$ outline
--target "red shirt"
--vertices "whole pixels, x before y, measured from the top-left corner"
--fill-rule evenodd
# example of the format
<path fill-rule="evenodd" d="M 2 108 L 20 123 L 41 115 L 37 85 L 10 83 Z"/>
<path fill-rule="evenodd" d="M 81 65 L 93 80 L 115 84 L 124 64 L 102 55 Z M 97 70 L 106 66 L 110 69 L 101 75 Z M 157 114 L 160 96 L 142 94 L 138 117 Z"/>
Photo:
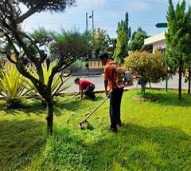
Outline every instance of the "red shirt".
<path fill-rule="evenodd" d="M 79 83 L 79 89 L 82 90 L 86 90 L 89 86 L 93 84 L 91 81 L 87 80 L 80 80 Z"/>

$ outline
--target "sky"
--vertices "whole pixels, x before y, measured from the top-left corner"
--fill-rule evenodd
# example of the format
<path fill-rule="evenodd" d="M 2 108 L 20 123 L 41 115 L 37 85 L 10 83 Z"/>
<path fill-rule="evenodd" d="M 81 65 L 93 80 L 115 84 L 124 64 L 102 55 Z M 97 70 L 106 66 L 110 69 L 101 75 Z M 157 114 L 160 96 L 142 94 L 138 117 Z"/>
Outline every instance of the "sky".
<path fill-rule="evenodd" d="M 129 14 L 129 24 L 134 32 L 138 27 L 142 27 L 149 35 L 153 35 L 164 31 L 164 29 L 160 29 L 155 27 L 156 23 L 161 22 L 166 22 L 166 17 L 168 6 L 168 0 L 76 0 L 76 3 L 74 7 L 69 7 L 63 12 L 53 13 L 45 12 L 33 15 L 28 19 L 24 22 L 23 27 L 26 31 L 30 32 L 40 27 L 44 27 L 48 30 L 55 31 L 61 31 L 62 29 L 71 31 L 72 30 L 83 32 L 86 28 L 86 11 L 90 15 L 92 10 L 94 10 L 95 16 L 95 27 L 105 29 L 111 37 L 116 37 L 117 23 L 125 17 L 125 13 L 128 12 Z M 91 20 L 89 20 L 89 29 L 91 29 Z M 191 0 L 187 0 L 188 4 L 191 4 Z M 178 0 L 174 0 L 174 3 L 177 3 Z"/>

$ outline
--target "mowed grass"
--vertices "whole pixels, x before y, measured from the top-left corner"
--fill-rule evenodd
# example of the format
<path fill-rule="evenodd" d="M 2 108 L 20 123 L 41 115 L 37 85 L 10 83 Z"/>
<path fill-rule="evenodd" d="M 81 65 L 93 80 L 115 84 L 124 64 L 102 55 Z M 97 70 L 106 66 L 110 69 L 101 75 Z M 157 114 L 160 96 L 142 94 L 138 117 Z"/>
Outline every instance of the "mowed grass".
<path fill-rule="evenodd" d="M 9 170 L 50 171 L 69 171 L 67 170 L 82 171 L 88 170 L 97 171 L 108 171 L 143 170 L 148 171 L 152 170 L 177 171 L 191 171 L 191 96 L 184 95 L 183 102 L 177 101 L 177 94 L 174 90 L 167 93 L 163 91 L 153 90 L 148 91 L 146 100 L 139 99 L 139 90 L 133 90 L 125 93 L 123 97 L 122 108 L 122 120 L 124 125 L 116 135 L 109 131 L 108 102 L 89 120 L 94 129 L 92 130 L 79 130 L 79 123 L 86 113 L 102 102 L 104 95 L 100 94 L 95 102 L 87 100 L 82 101 L 70 97 L 56 98 L 54 137 L 46 137 L 45 110 L 38 101 L 25 101 L 25 108 L 18 110 L 5 110 L 3 101 L 0 102 L 0 170 L 5 171 Z"/>

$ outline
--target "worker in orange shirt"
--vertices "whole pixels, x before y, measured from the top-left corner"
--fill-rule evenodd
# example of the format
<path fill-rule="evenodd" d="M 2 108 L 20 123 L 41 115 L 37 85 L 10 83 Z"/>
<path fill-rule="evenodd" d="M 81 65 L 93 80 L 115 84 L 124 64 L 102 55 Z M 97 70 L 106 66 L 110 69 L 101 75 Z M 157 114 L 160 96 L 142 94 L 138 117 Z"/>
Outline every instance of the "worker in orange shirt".
<path fill-rule="evenodd" d="M 106 53 L 102 53 L 104 54 L 100 55 L 100 58 L 104 67 L 104 81 L 105 91 L 106 95 L 110 97 L 110 113 L 111 127 L 110 127 L 113 132 L 117 132 L 118 128 L 121 127 L 122 124 L 120 116 L 121 115 L 120 110 L 121 103 L 123 92 L 124 87 L 123 83 L 119 81 L 118 74 L 118 67 L 116 63 L 111 59 L 110 59 L 108 54 Z"/>

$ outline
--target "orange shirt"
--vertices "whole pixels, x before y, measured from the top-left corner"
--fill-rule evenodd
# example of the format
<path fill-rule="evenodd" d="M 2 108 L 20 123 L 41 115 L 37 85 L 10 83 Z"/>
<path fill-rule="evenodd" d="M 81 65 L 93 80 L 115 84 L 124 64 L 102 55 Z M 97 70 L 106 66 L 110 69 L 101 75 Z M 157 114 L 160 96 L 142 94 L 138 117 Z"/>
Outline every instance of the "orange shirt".
<path fill-rule="evenodd" d="M 108 61 L 104 68 L 104 80 L 107 81 L 108 81 L 108 90 L 110 91 L 118 87 L 117 84 L 117 66 L 115 62 L 111 60 L 109 61 Z"/>

